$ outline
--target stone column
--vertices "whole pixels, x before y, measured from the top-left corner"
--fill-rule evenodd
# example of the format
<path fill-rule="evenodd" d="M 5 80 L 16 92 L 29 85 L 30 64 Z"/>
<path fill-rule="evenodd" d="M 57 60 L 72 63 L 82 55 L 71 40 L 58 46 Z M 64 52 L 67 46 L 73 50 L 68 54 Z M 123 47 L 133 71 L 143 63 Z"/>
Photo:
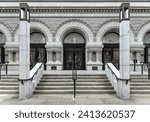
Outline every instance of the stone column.
<path fill-rule="evenodd" d="M 92 52 L 90 50 L 88 53 L 89 55 L 88 60 L 91 61 L 92 61 Z"/>
<path fill-rule="evenodd" d="M 17 50 L 16 55 L 16 61 L 19 61 L 19 52 Z"/>
<path fill-rule="evenodd" d="M 52 61 L 53 58 L 52 53 L 50 50 L 48 53 L 48 61 Z"/>
<path fill-rule="evenodd" d="M 123 99 L 129 99 L 130 95 L 130 85 L 128 81 L 129 81 L 130 77 L 130 32 L 129 34 L 130 26 L 130 22 L 129 18 L 130 20 L 129 11 L 129 3 L 123 3 L 120 8 L 120 79 L 117 83 L 118 88 L 117 93 L 118 96 Z"/>
<path fill-rule="evenodd" d="M 56 51 L 56 61 L 60 61 L 61 55 L 59 54 L 61 54 L 59 50 L 57 53 Z"/>
<path fill-rule="evenodd" d="M 29 8 L 28 4 L 24 3 L 21 3 L 20 6 L 20 17 L 19 30 L 20 28 L 19 37 L 20 40 L 19 45 L 19 56 L 20 60 L 19 61 L 20 65 L 19 69 L 20 73 L 19 71 L 19 77 L 20 81 L 22 79 L 29 79 L 30 77 L 30 32 L 29 15 Z M 29 97 L 30 97 L 30 81 L 25 81 L 24 83 L 20 82 L 19 89 L 19 98 L 21 99 L 25 99 Z"/>
<path fill-rule="evenodd" d="M 9 62 L 13 62 L 12 54 L 10 50 L 8 53 L 8 58 Z"/>
<path fill-rule="evenodd" d="M 100 60 L 100 52 L 98 50 L 96 53 L 96 61 L 99 62 Z"/>

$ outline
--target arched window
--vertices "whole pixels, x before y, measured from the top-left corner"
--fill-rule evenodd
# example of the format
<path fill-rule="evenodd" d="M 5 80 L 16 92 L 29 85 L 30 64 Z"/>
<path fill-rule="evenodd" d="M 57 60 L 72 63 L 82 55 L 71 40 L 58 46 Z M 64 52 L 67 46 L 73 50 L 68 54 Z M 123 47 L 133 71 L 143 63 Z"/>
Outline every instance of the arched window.
<path fill-rule="evenodd" d="M 74 44 L 79 43 L 77 44 L 81 43 L 85 43 L 84 40 L 83 36 L 81 34 L 77 33 L 72 33 L 68 34 L 65 38 L 64 42 L 65 44 L 72 43 Z"/>

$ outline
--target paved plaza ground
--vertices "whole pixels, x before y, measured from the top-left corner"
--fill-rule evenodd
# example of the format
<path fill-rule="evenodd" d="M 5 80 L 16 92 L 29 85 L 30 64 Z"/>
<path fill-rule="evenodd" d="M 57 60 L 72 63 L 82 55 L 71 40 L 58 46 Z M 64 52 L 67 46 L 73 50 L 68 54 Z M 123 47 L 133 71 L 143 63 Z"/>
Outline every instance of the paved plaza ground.
<path fill-rule="evenodd" d="M 115 95 L 110 95 L 104 94 L 106 95 L 77 95 L 77 96 L 74 100 L 73 95 L 44 95 L 46 96 L 40 95 L 33 95 L 31 98 L 24 100 L 19 99 L 18 96 L 14 96 L 8 95 L 0 96 L 0 105 L 150 105 L 150 96 L 145 96 L 141 95 L 135 96 L 137 95 L 131 95 L 130 99 L 126 100 L 123 100 L 119 98 Z"/>

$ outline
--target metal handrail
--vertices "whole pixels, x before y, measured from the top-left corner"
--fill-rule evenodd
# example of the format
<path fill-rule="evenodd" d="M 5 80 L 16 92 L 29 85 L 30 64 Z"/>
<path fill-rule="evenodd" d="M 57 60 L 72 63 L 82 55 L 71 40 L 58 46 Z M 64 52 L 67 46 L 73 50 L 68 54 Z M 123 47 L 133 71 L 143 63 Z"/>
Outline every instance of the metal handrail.
<path fill-rule="evenodd" d="M 0 80 L 1 78 L 1 74 L 2 66 L 5 65 L 6 67 L 6 74 L 8 74 L 8 66 L 9 62 L 7 61 L 3 62 L 0 62 Z"/>
<path fill-rule="evenodd" d="M 37 70 L 36 71 L 31 78 L 25 79 L 19 79 L 18 77 L 19 82 L 20 80 L 23 85 L 25 83 L 22 81 L 27 81 L 31 80 L 32 81 L 34 77 L 42 66 L 43 64 L 42 62 L 41 64 Z M 36 64 L 37 64 L 37 63 L 36 62 Z"/>
<path fill-rule="evenodd" d="M 74 83 L 74 99 L 76 96 L 76 86 L 77 74 L 77 70 L 72 70 L 72 79 Z"/>
<path fill-rule="evenodd" d="M 145 65 L 146 65 L 148 69 L 150 62 L 140 62 L 141 66 L 141 73 L 143 76 L 144 66 Z"/>
<path fill-rule="evenodd" d="M 128 84 L 128 82 L 132 79 L 125 79 L 119 78 L 116 74 L 111 68 L 108 64 L 107 62 L 106 64 L 111 71 L 113 75 L 114 73 L 115 78 L 116 76 L 117 82 L 118 80 L 125 81 L 126 81 L 126 84 Z M 112 65 L 113 65 L 113 64 L 112 63 Z"/>

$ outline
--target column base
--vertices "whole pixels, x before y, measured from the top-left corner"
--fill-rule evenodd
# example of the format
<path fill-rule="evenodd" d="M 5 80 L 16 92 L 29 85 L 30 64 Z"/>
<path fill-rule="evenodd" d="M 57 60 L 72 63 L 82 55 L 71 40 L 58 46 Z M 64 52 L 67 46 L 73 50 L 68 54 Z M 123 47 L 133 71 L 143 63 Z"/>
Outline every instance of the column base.
<path fill-rule="evenodd" d="M 58 71 L 62 70 L 62 63 L 59 61 L 55 61 L 57 62 L 48 62 L 46 63 L 47 69 L 48 70 L 58 70 Z"/>
<path fill-rule="evenodd" d="M 94 62 L 90 61 L 88 62 L 87 63 L 87 70 L 97 70 L 101 71 L 102 69 L 102 63 L 100 62 Z"/>

